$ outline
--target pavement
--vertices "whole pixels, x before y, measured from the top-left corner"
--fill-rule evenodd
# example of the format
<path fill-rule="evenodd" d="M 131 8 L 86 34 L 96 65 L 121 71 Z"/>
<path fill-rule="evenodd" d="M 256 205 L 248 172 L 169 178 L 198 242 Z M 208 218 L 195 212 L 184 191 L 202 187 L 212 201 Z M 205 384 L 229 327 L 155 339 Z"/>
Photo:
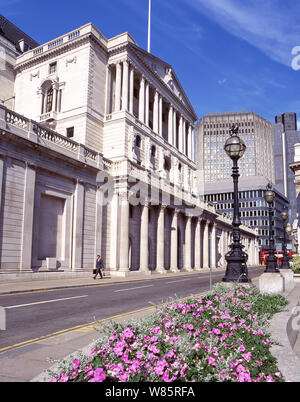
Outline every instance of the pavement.
<path fill-rule="evenodd" d="M 50 351 L 48 355 L 53 358 L 52 364 L 61 358 L 62 351 L 66 358 L 77 350 L 84 352 L 90 349 L 92 343 L 100 336 L 96 327 L 89 325 L 76 328 L 71 332 L 62 331 L 56 336 L 46 339 L 42 339 L 25 348 L 21 347 L 5 354 L 2 358 L 0 349 L 0 382 L 19 382 L 36 381 L 41 382 L 47 380 L 46 369 L 53 365 L 40 356 L 40 348 Z M 294 277 L 294 289 L 289 292 L 283 293 L 290 303 L 286 311 L 275 315 L 270 324 L 271 338 L 276 340 L 278 344 L 272 347 L 272 354 L 278 361 L 278 366 L 287 382 L 300 382 L 300 275 Z M 65 275 L 40 278 L 35 275 L 34 279 L 24 276 L 16 279 L 0 277 L 0 295 L 18 293 L 74 287 L 95 286 L 100 279 L 94 280 L 92 276 L 88 274 L 75 277 Z M 154 311 L 154 306 L 109 318 L 99 323 L 98 327 L 111 320 L 118 322 L 142 318 Z M 104 276 L 103 283 L 120 283 L 145 280 L 145 276 L 133 275 L 123 278 Z M 167 273 L 168 276 L 178 276 L 191 275 L 210 272 L 208 269 L 195 272 L 189 272 Z M 27 362 L 25 371 L 14 371 L 12 367 L 19 366 L 23 361 Z M 151 274 L 150 279 L 161 278 L 161 274 Z M 258 277 L 252 280 L 254 285 L 258 287 Z M 81 346 L 84 339 L 86 347 L 82 350 Z M 223 271 L 225 268 L 218 268 L 217 271 Z"/>

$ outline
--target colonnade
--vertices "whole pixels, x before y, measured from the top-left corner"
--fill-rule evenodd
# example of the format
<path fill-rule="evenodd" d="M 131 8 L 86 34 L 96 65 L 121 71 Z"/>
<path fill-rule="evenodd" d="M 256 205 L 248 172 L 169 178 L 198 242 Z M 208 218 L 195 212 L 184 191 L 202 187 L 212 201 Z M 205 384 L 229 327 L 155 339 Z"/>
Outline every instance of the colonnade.
<path fill-rule="evenodd" d="M 163 205 L 153 205 L 146 201 L 144 205 L 130 206 L 127 198 L 121 197 L 119 204 L 120 208 L 119 213 L 114 209 L 112 213 L 112 219 L 120 223 L 120 234 L 119 239 L 115 239 L 115 245 L 112 249 L 113 254 L 115 250 L 119 250 L 119 263 L 117 258 L 113 257 L 114 263 L 110 270 L 122 273 L 133 271 L 139 271 L 145 273 L 155 271 L 162 274 L 168 271 L 175 272 L 182 270 L 189 271 L 210 268 L 225 267 L 226 263 L 225 256 L 231 242 L 231 227 L 226 228 L 212 216 L 204 215 L 200 217 L 191 216 L 184 209 Z M 253 255 L 255 251 L 254 244 L 254 239 L 248 239 L 244 238 L 243 243 L 249 243 L 245 250 L 249 254 L 249 264 L 254 265 Z"/>
<path fill-rule="evenodd" d="M 175 104 L 171 102 L 163 95 L 163 91 L 158 90 L 143 73 L 141 73 L 129 59 L 123 59 L 109 65 L 107 72 L 107 90 L 106 113 L 109 114 L 123 110 L 127 111 L 136 117 L 139 121 L 152 129 L 154 133 L 158 134 L 190 159 L 194 160 L 194 143 L 193 126 L 192 122 L 188 120 Z"/>

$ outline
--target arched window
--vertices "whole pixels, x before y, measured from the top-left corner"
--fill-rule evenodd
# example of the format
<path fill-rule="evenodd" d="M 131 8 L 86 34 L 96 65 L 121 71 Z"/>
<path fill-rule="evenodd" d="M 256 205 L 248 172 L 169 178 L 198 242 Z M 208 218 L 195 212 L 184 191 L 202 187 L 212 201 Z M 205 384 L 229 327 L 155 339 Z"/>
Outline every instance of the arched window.
<path fill-rule="evenodd" d="M 61 103 L 61 93 L 62 91 L 58 88 L 58 84 L 52 80 L 48 79 L 49 80 L 44 81 L 40 89 L 42 96 L 41 114 L 60 111 Z"/>
<path fill-rule="evenodd" d="M 46 108 L 45 113 L 51 112 L 52 111 L 53 103 L 53 88 L 51 88 L 53 87 L 49 88 L 46 94 Z"/>

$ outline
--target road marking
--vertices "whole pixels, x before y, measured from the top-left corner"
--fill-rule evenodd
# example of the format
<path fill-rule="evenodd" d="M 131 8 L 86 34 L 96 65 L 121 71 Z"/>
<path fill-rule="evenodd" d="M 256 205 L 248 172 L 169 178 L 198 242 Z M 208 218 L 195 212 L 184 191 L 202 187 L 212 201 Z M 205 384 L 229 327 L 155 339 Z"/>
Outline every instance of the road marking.
<path fill-rule="evenodd" d="M 56 299 L 44 301 L 36 302 L 25 304 L 10 306 L 5 307 L 5 309 L 12 309 L 16 308 L 25 307 L 33 305 L 43 304 L 56 302 L 60 301 L 64 301 L 73 299 L 84 298 L 89 296 L 87 295 L 81 295 L 83 296 L 78 296 L 66 298 Z"/>
<path fill-rule="evenodd" d="M 145 286 L 136 287 L 132 288 L 128 288 L 124 289 L 116 290 L 113 292 L 121 292 L 125 291 L 138 289 L 150 287 L 152 287 L 155 285 L 147 285 Z"/>
<path fill-rule="evenodd" d="M 194 280 L 190 278 L 188 279 L 174 280 L 167 282 L 165 283 L 169 284 L 177 282 L 188 281 Z"/>
<path fill-rule="evenodd" d="M 61 335 L 64 335 L 73 332 L 88 332 L 100 328 L 101 324 L 112 320 L 125 317 L 137 313 L 150 311 L 149 312 L 156 310 L 157 306 L 150 306 L 152 307 L 147 307 L 124 313 L 113 316 L 96 321 L 80 325 L 75 326 L 64 330 L 59 331 L 37 338 L 21 342 L 20 343 L 5 347 L 0 349 L 0 354 L 13 350 L 19 349 L 27 346 L 47 340 L 52 339 Z M 199 297 L 204 295 L 208 293 L 208 291 L 203 291 L 203 292 L 183 297 L 179 298 L 179 300 L 189 299 L 191 297 Z M 89 328 L 89 331 L 86 330 Z"/>

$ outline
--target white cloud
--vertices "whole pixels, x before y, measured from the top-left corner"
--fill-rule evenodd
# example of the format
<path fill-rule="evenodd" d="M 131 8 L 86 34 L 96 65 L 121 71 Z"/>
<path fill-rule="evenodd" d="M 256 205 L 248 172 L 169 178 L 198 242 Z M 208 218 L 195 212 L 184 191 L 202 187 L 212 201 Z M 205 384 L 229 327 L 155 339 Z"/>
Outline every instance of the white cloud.
<path fill-rule="evenodd" d="M 210 0 L 186 0 L 190 6 L 195 8 L 199 12 L 212 19 L 229 32 L 234 35 L 246 41 L 260 50 L 272 59 L 282 64 L 290 66 L 292 58 L 291 51 L 294 46 L 300 45 L 300 27 L 297 19 L 300 14 L 300 3 L 293 0 Z"/>
<path fill-rule="evenodd" d="M 300 120 L 298 120 L 297 123 L 297 130 L 300 131 Z"/>
<path fill-rule="evenodd" d="M 222 79 L 218 80 L 218 84 L 222 86 L 223 85 L 227 82 L 227 78 Z"/>

